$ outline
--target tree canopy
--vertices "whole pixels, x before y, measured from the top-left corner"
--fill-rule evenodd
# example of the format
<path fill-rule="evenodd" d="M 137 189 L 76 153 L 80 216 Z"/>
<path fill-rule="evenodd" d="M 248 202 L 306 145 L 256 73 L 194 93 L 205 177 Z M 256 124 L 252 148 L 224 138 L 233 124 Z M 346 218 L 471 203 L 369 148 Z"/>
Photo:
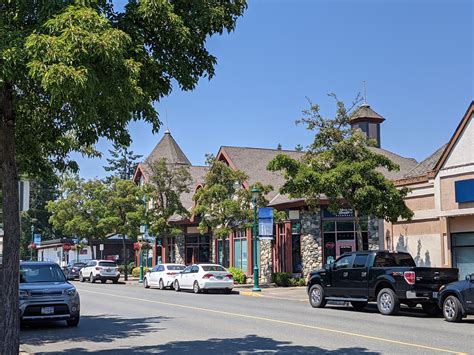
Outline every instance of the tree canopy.
<path fill-rule="evenodd" d="M 111 158 L 107 158 L 108 165 L 104 167 L 104 170 L 113 173 L 106 179 L 109 181 L 115 177 L 125 180 L 132 178 L 138 164 L 139 160 L 143 155 L 138 155 L 131 151 L 128 146 L 119 143 L 113 142 L 113 149 L 109 151 Z"/>
<path fill-rule="evenodd" d="M 405 205 L 404 198 L 408 192 L 407 188 L 397 189 L 393 183 L 383 175 L 383 170 L 398 170 L 399 166 L 383 155 L 376 152 L 372 149 L 374 142 L 366 139 L 364 135 L 358 130 L 352 130 L 349 122 L 352 111 L 357 104 L 357 100 L 349 109 L 332 94 L 336 101 L 337 110 L 335 118 L 326 118 L 321 114 L 319 105 L 311 104 L 308 110 L 303 111 L 303 118 L 297 122 L 305 124 L 308 129 L 316 131 L 314 139 L 301 160 L 296 160 L 284 155 L 279 155 L 269 163 L 268 168 L 273 171 L 282 171 L 286 180 L 280 191 L 295 198 L 304 198 L 310 206 L 318 206 L 321 195 L 325 195 L 329 201 L 331 211 L 335 212 L 343 207 L 353 208 L 358 234 L 358 248 L 362 250 L 362 235 L 359 220 L 360 216 L 370 216 L 394 222 L 399 218 L 410 219 L 414 213 Z"/>

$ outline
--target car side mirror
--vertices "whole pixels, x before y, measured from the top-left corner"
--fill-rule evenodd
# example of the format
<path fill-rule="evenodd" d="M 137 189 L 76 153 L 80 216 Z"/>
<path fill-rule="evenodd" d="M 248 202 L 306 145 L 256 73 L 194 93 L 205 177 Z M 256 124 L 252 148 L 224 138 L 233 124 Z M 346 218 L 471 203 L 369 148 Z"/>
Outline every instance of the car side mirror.
<path fill-rule="evenodd" d="M 471 274 L 466 276 L 466 280 L 471 281 L 469 282 L 474 282 L 474 274 Z"/>

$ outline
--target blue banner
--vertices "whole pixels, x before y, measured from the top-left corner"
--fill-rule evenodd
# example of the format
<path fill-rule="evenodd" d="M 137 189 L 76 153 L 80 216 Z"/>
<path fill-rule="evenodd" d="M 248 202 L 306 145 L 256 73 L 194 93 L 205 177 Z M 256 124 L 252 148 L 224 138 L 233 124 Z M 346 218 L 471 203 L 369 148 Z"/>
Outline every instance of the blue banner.
<path fill-rule="evenodd" d="M 259 208 L 258 214 L 259 220 L 259 236 L 273 236 L 273 208 Z"/>
<path fill-rule="evenodd" d="M 34 234 L 34 244 L 36 244 L 36 246 L 40 246 L 41 244 L 41 234 Z"/>

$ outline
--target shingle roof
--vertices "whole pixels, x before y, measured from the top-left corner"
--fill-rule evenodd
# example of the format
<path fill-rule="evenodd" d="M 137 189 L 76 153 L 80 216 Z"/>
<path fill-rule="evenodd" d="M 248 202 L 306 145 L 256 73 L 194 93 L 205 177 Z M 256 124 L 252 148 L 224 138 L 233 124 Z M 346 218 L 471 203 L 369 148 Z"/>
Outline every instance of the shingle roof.
<path fill-rule="evenodd" d="M 274 190 L 269 193 L 266 197 L 270 201 L 279 194 L 279 188 L 284 184 L 285 180 L 280 172 L 267 171 L 267 164 L 279 154 L 285 154 L 295 159 L 299 159 L 303 156 L 304 152 L 288 150 L 284 150 L 259 148 L 223 146 L 221 148 L 229 157 L 237 169 L 246 173 L 249 178 L 247 182 L 251 185 L 259 182 L 265 185 L 269 184 L 273 186 Z"/>
<path fill-rule="evenodd" d="M 350 119 L 350 121 L 354 121 L 363 119 L 367 118 L 374 119 L 381 121 L 385 121 L 384 117 L 377 113 L 367 104 L 362 104 L 353 114 Z"/>
<path fill-rule="evenodd" d="M 408 178 L 412 177 L 416 177 L 424 175 L 429 172 L 433 170 L 447 146 L 447 144 L 445 144 L 442 146 L 432 154 L 425 159 L 417 165 L 404 176 L 404 177 Z"/>
<path fill-rule="evenodd" d="M 168 163 L 172 164 L 191 165 L 191 163 L 172 136 L 169 130 L 167 130 L 162 139 L 158 143 L 150 154 L 145 161 L 145 163 L 149 163 L 154 162 L 160 159 L 165 158 Z"/>
<path fill-rule="evenodd" d="M 416 167 L 418 163 L 415 159 L 411 158 L 406 158 L 384 149 L 375 147 L 369 147 L 374 152 L 383 155 L 389 159 L 400 167 L 400 171 L 389 171 L 385 168 L 381 169 L 377 169 L 388 179 L 393 180 L 402 179 L 407 173 Z"/>

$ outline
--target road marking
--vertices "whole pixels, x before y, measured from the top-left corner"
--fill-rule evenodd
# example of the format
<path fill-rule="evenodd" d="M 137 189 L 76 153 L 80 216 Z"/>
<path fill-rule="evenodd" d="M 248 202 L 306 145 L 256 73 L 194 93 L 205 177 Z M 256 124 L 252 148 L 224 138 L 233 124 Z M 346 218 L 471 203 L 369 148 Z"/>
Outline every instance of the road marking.
<path fill-rule="evenodd" d="M 83 289 L 79 292 L 84 292 L 127 299 L 137 301 L 159 304 L 173 307 L 200 311 L 237 317 L 263 321 L 297 327 L 322 331 L 331 333 L 335 333 L 355 337 L 389 343 L 410 347 L 460 355 L 468 355 L 462 352 L 439 348 L 424 345 L 405 342 L 379 337 L 344 331 L 328 328 L 315 326 L 269 318 L 248 315 L 205 308 L 177 304 L 134 297 L 112 294 L 101 292 L 86 290 Z"/>

